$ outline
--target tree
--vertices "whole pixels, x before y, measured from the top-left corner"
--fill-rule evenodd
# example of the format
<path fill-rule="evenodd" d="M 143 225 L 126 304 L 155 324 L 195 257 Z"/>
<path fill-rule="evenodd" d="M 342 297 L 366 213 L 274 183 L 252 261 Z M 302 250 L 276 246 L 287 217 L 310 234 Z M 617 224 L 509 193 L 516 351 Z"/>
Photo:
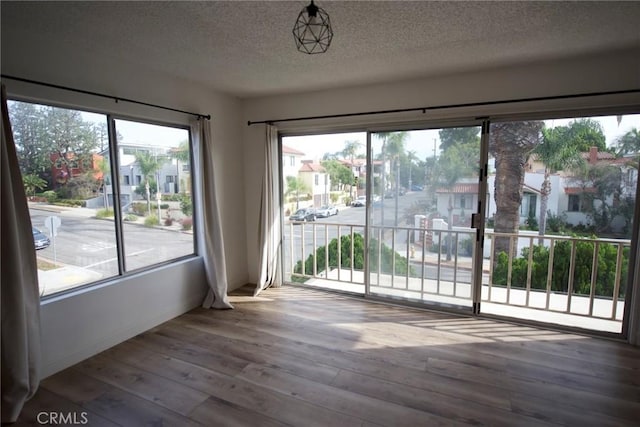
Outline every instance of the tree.
<path fill-rule="evenodd" d="M 185 187 L 184 183 L 180 180 L 181 170 L 180 163 L 189 164 L 190 160 L 190 156 L 189 143 L 185 140 L 180 143 L 178 147 L 170 150 L 170 156 L 176 160 L 176 185 L 178 186 L 175 191 L 182 191 L 182 193 L 185 193 Z"/>
<path fill-rule="evenodd" d="M 164 159 L 147 151 L 142 151 L 135 154 L 136 162 L 141 172 L 144 181 L 143 183 L 145 188 L 148 214 L 151 215 L 151 205 L 150 201 L 151 197 L 150 181 L 153 180 L 154 175 L 162 166 Z"/>
<path fill-rule="evenodd" d="M 519 122 L 505 122 L 492 124 L 490 131 L 489 151 L 495 158 L 496 175 L 495 180 L 495 193 L 496 210 L 494 230 L 499 233 L 517 233 L 519 228 L 519 213 L 521 204 L 525 170 L 524 166 L 531 152 L 542 143 L 542 131 L 544 124 L 540 121 L 521 121 Z M 510 238 L 496 238 L 495 249 L 497 255 L 503 251 L 508 253 Z"/>
<path fill-rule="evenodd" d="M 614 165 L 590 164 L 585 164 L 577 170 L 573 180 L 582 188 L 581 199 L 581 208 L 587 215 L 598 233 L 609 231 L 611 221 L 617 213 L 621 213 L 618 208 L 622 191 L 621 187 L 622 181 L 622 173 L 619 167 Z M 627 222 L 631 222 L 631 218 L 624 218 Z"/>
<path fill-rule="evenodd" d="M 34 104 L 22 102 L 8 101 L 8 110 L 10 117 L 19 165 L 23 175 L 34 175 L 51 183 L 51 168 L 50 151 L 47 146 L 46 142 L 45 125 L 44 116 L 41 112 L 42 108 Z"/>
<path fill-rule="evenodd" d="M 632 129 L 616 139 L 615 143 L 617 150 L 617 154 L 621 156 L 633 154 L 637 157 L 640 153 L 640 132 L 637 127 Z"/>
<path fill-rule="evenodd" d="M 36 175 L 32 174 L 27 174 L 22 176 L 23 184 L 25 191 L 27 195 L 35 196 L 36 191 L 46 188 L 47 182 L 43 179 Z"/>
<path fill-rule="evenodd" d="M 350 164 L 351 168 L 353 168 L 355 157 L 358 153 L 361 146 L 360 142 L 355 140 L 345 141 L 344 148 L 342 152 L 343 156 L 350 159 Z M 353 200 L 353 176 L 350 185 L 350 196 Z"/>
<path fill-rule="evenodd" d="M 452 227 L 452 216 L 454 205 L 454 194 L 452 190 L 458 181 L 462 178 L 473 174 L 473 169 L 465 162 L 463 153 L 464 149 L 464 145 L 450 145 L 441 155 L 437 162 L 434 172 L 434 180 L 439 188 L 445 188 L 449 190 L 448 211 L 448 235 L 449 242 L 453 242 L 451 233 Z M 446 260 L 450 261 L 452 257 L 451 250 L 451 244 L 447 244 L 447 256 Z"/>
<path fill-rule="evenodd" d="M 479 146 L 480 137 L 479 134 L 479 129 L 476 127 L 463 127 L 459 128 L 444 128 L 439 131 L 439 137 L 441 142 L 440 147 L 441 151 L 446 151 L 451 145 L 470 144 L 475 144 Z"/>
<path fill-rule="evenodd" d="M 352 170 L 339 161 L 334 159 L 329 160 L 325 160 L 321 161 L 321 164 L 325 169 L 329 175 L 332 185 L 342 186 L 340 189 L 344 188 L 345 185 L 353 185 L 353 181 L 354 179 L 353 175 Z"/>
<path fill-rule="evenodd" d="M 569 128 L 565 127 L 556 127 L 542 130 L 543 139 L 541 144 L 534 148 L 533 153 L 544 165 L 544 175 L 543 182 L 541 186 L 541 195 L 539 219 L 539 235 L 542 236 L 546 233 L 546 216 L 548 204 L 548 199 L 551 192 L 551 174 L 568 167 L 573 169 L 583 163 L 578 146 L 580 141 L 573 139 Z M 542 244 L 542 240 L 538 243 Z"/>
<path fill-rule="evenodd" d="M 597 147 L 599 151 L 608 151 L 606 144 L 606 138 L 601 124 L 595 120 L 587 118 L 583 118 L 572 121 L 566 128 L 567 139 L 572 141 L 576 148 L 579 152 L 589 152 L 591 147 Z"/>
<path fill-rule="evenodd" d="M 406 157 L 409 163 L 409 173 L 408 184 L 407 186 L 409 190 L 411 189 L 413 181 L 412 180 L 412 172 L 414 161 L 418 159 L 414 150 L 409 150 Z"/>
<path fill-rule="evenodd" d="M 399 209 L 398 202 L 400 186 L 400 158 L 405 152 L 405 144 L 408 136 L 407 132 L 394 132 L 389 135 L 387 139 L 387 143 L 386 152 L 392 163 L 391 171 L 396 173 L 391 180 L 395 193 L 395 220 L 394 224 L 398 226 L 398 213 Z"/>
<path fill-rule="evenodd" d="M 59 168 L 65 174 L 55 178 L 63 186 L 72 176 L 71 169 L 77 164 L 85 164 L 100 145 L 93 124 L 83 120 L 80 111 L 53 107 L 44 107 L 44 117 L 46 128 L 46 143 L 49 148 L 49 152 L 57 154 L 57 161 L 61 163 Z"/>
<path fill-rule="evenodd" d="M 299 199 L 300 193 L 305 193 L 309 191 L 308 187 L 303 180 L 298 177 L 290 176 L 286 177 L 287 188 L 285 196 L 289 196 L 295 193 L 296 201 L 296 210 L 299 209 Z"/>

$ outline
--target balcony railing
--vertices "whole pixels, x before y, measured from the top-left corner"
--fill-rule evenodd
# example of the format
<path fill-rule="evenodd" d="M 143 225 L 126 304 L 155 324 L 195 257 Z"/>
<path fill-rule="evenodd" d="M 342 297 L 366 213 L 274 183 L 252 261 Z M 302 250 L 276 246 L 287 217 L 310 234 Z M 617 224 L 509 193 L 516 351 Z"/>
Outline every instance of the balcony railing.
<path fill-rule="evenodd" d="M 481 295 L 482 311 L 583 327 L 586 318 L 606 321 L 599 326 L 588 322 L 586 327 L 619 332 L 623 315 L 630 247 L 630 240 L 570 237 L 551 235 L 539 236 L 531 232 L 508 234 L 486 231 L 482 262 Z M 370 231 L 368 278 L 371 293 L 411 300 L 468 306 L 473 302 L 472 274 L 475 255 L 475 229 L 451 230 L 371 226 Z M 285 239 L 285 277 L 311 285 L 359 293 L 365 293 L 365 228 L 362 224 L 308 223 L 290 222 L 286 228 Z M 540 312 L 549 313 L 547 320 Z"/>

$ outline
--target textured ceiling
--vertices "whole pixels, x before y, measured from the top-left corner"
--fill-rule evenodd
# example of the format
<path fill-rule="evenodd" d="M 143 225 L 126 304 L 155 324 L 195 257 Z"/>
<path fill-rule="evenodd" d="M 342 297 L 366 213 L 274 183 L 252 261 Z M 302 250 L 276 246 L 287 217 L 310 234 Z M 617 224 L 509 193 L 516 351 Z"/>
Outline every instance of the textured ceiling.
<path fill-rule="evenodd" d="M 308 56 L 296 51 L 291 32 L 295 20 L 306 1 L 148 2 L 2 2 L 0 10 L 2 21 L 2 72 L 21 71 L 17 45 L 24 54 L 55 57 L 61 62 L 75 62 L 82 72 L 106 63 L 126 65 L 138 70 L 154 70 L 200 83 L 221 91 L 244 97 L 312 90 L 470 71 L 486 68 L 604 52 L 608 50 L 640 46 L 640 2 L 428 2 L 424 1 L 366 2 L 320 1 L 316 3 L 329 13 L 335 35 L 328 53 Z"/>

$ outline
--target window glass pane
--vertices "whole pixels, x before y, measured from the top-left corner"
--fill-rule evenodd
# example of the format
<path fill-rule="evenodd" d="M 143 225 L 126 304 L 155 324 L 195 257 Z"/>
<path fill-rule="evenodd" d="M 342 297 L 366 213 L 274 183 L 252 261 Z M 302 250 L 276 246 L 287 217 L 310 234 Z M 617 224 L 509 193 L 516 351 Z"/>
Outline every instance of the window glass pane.
<path fill-rule="evenodd" d="M 366 182 L 365 175 L 358 172 L 358 166 L 366 164 L 366 134 L 362 133 L 332 134 L 284 137 L 282 143 L 282 186 L 283 214 L 285 218 L 283 251 L 285 280 L 321 287 L 359 293 L 364 293 L 364 228 L 366 215 L 364 208 L 365 186 Z"/>
<path fill-rule="evenodd" d="M 638 160 L 640 155 L 640 115 L 621 115 L 568 118 L 536 121 L 494 122 L 491 127 L 488 187 L 491 194 L 484 254 L 485 258 L 482 297 L 482 311 L 492 314 L 506 314 L 520 318 L 617 333 L 621 331 L 635 208 Z"/>
<path fill-rule="evenodd" d="M 116 119 L 115 123 L 118 142 L 118 157 L 119 173 L 121 177 L 128 176 L 132 185 L 122 185 L 120 189 L 122 216 L 124 220 L 123 229 L 125 268 L 129 271 L 141 268 L 194 253 L 193 225 L 192 180 L 190 166 L 190 152 L 189 131 L 185 129 Z"/>
<path fill-rule="evenodd" d="M 8 107 L 19 162 L 29 206 L 37 255 L 38 273 L 41 295 L 44 296 L 117 275 L 118 271 L 115 231 L 112 212 L 103 208 L 110 202 L 105 198 L 104 185 L 109 172 L 109 164 L 105 155 L 108 151 L 106 116 L 74 110 L 14 101 L 9 101 Z"/>

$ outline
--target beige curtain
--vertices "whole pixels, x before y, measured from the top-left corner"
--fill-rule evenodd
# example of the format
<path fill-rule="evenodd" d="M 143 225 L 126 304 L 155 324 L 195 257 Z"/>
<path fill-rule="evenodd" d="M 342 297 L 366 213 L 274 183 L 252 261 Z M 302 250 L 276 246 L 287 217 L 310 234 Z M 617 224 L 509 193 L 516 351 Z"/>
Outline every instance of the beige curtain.
<path fill-rule="evenodd" d="M 202 201 L 202 227 L 204 246 L 201 251 L 204 261 L 205 270 L 209 288 L 203 304 L 205 308 L 227 309 L 233 307 L 228 300 L 227 291 L 228 287 L 223 237 L 220 213 L 215 184 L 214 171 L 214 160 L 209 120 L 199 119 L 191 122 L 191 131 L 193 139 L 194 155 L 196 162 L 200 197 Z"/>
<path fill-rule="evenodd" d="M 37 390 L 40 371 L 40 307 L 35 250 L 31 228 L 31 221 L 21 177 L 7 109 L 6 90 L 2 84 L 1 93 L 2 115 L 1 180 L 1 227 L 0 231 L 2 268 L 1 273 L 1 395 L 2 423 L 15 422 L 24 404 Z"/>
<path fill-rule="evenodd" d="M 265 158 L 265 167 L 262 185 L 261 202 L 259 224 L 259 245 L 260 251 L 259 255 L 260 275 L 254 294 L 258 294 L 269 286 L 279 287 L 282 283 L 281 276 L 280 252 L 282 235 L 281 230 L 281 216 L 280 195 L 278 167 L 279 163 L 278 148 L 278 131 L 276 127 L 271 125 L 266 125 Z"/>

